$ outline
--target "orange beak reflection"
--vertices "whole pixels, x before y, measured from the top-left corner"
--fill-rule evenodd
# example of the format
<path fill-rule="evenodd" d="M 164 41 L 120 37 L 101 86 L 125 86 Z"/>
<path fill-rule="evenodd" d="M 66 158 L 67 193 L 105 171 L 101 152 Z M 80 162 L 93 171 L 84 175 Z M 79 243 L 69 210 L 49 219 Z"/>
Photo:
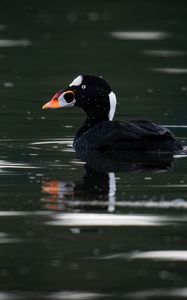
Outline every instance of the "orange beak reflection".
<path fill-rule="evenodd" d="M 51 109 L 60 108 L 61 106 L 57 98 L 52 98 L 52 100 L 43 105 L 42 109 Z"/>
<path fill-rule="evenodd" d="M 52 195 L 58 195 L 60 192 L 60 182 L 58 181 L 53 180 L 53 181 L 48 182 L 44 182 L 42 186 L 43 191 Z"/>

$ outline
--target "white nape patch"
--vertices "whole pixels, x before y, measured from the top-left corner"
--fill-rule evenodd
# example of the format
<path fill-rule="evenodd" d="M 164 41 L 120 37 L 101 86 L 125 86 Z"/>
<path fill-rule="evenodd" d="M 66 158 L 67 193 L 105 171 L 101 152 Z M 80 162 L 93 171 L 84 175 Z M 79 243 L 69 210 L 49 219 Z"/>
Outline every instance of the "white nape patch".
<path fill-rule="evenodd" d="M 108 198 L 109 202 L 108 209 L 109 212 L 113 212 L 115 209 L 115 204 L 116 196 L 115 198 L 116 188 L 116 181 L 115 174 L 113 173 L 108 173 L 109 177 L 109 189 Z"/>
<path fill-rule="evenodd" d="M 116 104 L 117 102 L 115 94 L 112 92 L 109 94 L 110 106 L 110 110 L 108 116 L 110 121 L 112 121 L 113 118 L 115 113 L 116 108 Z"/>
<path fill-rule="evenodd" d="M 81 85 L 83 80 L 83 76 L 81 75 L 79 75 L 79 76 L 75 78 L 71 84 L 68 86 L 77 86 Z"/>

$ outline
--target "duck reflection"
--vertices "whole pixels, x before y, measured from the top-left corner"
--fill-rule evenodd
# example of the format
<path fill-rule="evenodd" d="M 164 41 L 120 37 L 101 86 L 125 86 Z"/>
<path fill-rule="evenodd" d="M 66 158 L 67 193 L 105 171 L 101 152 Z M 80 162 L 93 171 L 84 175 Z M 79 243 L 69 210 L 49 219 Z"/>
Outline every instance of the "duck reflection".
<path fill-rule="evenodd" d="M 174 166 L 174 157 L 172 153 L 160 152 L 162 153 L 154 152 L 141 152 L 137 151 L 113 152 L 104 153 L 96 151 L 90 151 L 86 152 L 82 151 L 76 151 L 76 158 L 80 159 L 86 163 L 87 167 L 92 168 L 100 172 L 108 173 L 109 172 L 140 172 L 149 171 L 153 172 L 162 171 L 166 171 Z"/>
<path fill-rule="evenodd" d="M 84 176 L 81 181 L 73 183 L 74 182 L 65 182 L 61 180 L 44 180 L 42 184 L 42 188 L 44 195 L 42 200 L 45 204 L 45 208 L 58 211 L 66 210 L 70 211 L 71 209 L 80 208 L 87 211 L 88 210 L 106 209 L 107 204 L 109 212 L 114 210 L 116 186 L 116 181 L 114 172 L 108 173 L 100 172 L 92 168 L 86 167 L 86 172 Z"/>
<path fill-rule="evenodd" d="M 45 208 L 52 210 L 60 211 L 65 209 L 66 204 L 65 206 L 64 200 L 72 200 L 74 197 L 74 186 L 75 186 L 73 182 L 65 182 L 61 180 L 44 180 L 42 184 L 42 190 L 44 194 L 44 196 L 42 200 L 45 204 Z"/>
<path fill-rule="evenodd" d="M 116 187 L 116 178 L 115 174 L 118 172 L 128 172 L 128 173 L 149 171 L 154 172 L 166 171 L 174 166 L 174 159 L 172 155 L 164 153 L 165 154 L 151 153 L 120 153 L 102 154 L 95 151 L 94 152 L 84 153 L 76 153 L 77 158 L 86 162 L 85 169 L 85 174 L 81 180 L 77 182 L 70 181 L 68 182 L 64 181 L 60 178 L 51 179 L 49 178 L 43 180 L 42 187 L 43 194 L 42 201 L 45 207 L 45 208 L 56 211 L 72 211 L 76 212 L 83 211 L 88 211 L 107 210 L 112 213 L 115 209 Z"/>

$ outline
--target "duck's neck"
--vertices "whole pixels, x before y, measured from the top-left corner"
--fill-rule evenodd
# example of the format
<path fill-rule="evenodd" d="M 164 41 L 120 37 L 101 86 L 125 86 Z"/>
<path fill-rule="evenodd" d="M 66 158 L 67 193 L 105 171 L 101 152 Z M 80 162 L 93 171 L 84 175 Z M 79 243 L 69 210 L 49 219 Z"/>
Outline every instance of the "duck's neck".
<path fill-rule="evenodd" d="M 90 129 L 90 128 L 95 126 L 95 125 L 104 121 L 111 121 L 113 118 L 115 111 L 116 102 L 116 98 L 113 92 L 111 92 L 109 98 L 110 101 L 106 100 L 106 98 L 100 98 L 100 101 L 96 101 L 96 99 L 91 102 L 88 101 L 88 105 L 83 107 L 82 107 L 87 116 L 85 121 L 82 126 L 77 133 L 75 139 L 79 138 L 79 137 Z"/>
<path fill-rule="evenodd" d="M 87 117 L 85 121 L 81 127 L 78 131 L 76 135 L 76 139 L 78 138 L 88 130 L 92 127 L 99 123 L 103 122 L 104 121 L 109 121 L 108 115 L 104 116 L 96 116 L 98 117 L 88 116 L 87 114 Z"/>

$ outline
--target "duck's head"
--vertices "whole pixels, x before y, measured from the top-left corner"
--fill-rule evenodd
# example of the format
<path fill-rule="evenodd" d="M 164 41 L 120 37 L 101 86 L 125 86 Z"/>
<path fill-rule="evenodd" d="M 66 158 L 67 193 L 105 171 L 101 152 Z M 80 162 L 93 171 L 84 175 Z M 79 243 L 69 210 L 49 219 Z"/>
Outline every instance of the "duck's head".
<path fill-rule="evenodd" d="M 107 120 L 112 120 L 115 112 L 116 106 L 116 96 L 112 91 L 110 85 L 101 77 L 90 75 L 80 75 L 74 79 L 72 83 L 66 88 L 56 93 L 49 102 L 46 103 L 43 107 L 43 109 L 70 107 L 77 106 L 82 108 L 86 113 L 88 117 L 92 119 Z"/>

